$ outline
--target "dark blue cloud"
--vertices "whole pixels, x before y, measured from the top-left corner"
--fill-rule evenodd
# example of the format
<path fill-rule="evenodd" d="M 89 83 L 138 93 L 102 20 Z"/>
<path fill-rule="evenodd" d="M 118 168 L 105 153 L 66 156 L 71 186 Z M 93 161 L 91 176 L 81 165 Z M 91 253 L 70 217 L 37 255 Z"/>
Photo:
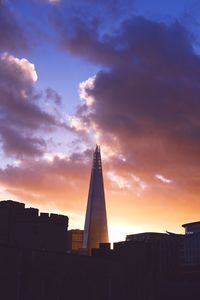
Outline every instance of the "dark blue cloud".
<path fill-rule="evenodd" d="M 104 66 L 95 78 L 93 86 L 86 89 L 87 94 L 95 99 L 93 106 L 81 105 L 76 115 L 89 126 L 94 123 L 101 136 L 102 143 L 107 143 L 111 146 L 120 145 L 122 153 L 127 157 L 130 168 L 151 175 L 159 169 L 168 173 L 169 179 L 172 173 L 177 180 L 181 180 L 183 167 L 191 171 L 188 177 L 193 178 L 199 171 L 200 136 L 200 125 L 199 121 L 200 109 L 199 95 L 200 91 L 200 56 L 195 52 L 194 47 L 195 40 L 192 34 L 178 21 L 168 24 L 152 21 L 142 17 L 136 17 L 123 21 L 119 31 L 103 36 L 99 34 L 99 27 L 87 22 L 83 23 L 77 22 L 73 27 L 74 31 L 72 35 L 60 31 L 62 45 L 66 50 L 83 57 L 94 63 Z"/>

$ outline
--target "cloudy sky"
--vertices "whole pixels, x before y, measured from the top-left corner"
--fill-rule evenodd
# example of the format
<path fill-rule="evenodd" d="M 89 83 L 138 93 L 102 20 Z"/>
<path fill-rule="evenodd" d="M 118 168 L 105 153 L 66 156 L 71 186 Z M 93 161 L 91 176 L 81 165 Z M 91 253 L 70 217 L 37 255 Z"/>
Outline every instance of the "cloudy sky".
<path fill-rule="evenodd" d="M 102 152 L 109 230 L 111 240 L 121 240 L 127 234 L 146 231 L 167 231 L 182 232 L 181 223 L 200 220 L 200 30 L 200 1 L 190 0 L 100 0 L 0 0 L 0 196 L 0 200 L 11 199 L 24 202 L 29 206 L 38 207 L 41 211 L 56 212 L 68 215 L 70 219 L 70 228 L 83 228 L 93 150 L 96 144 L 100 144 Z"/>

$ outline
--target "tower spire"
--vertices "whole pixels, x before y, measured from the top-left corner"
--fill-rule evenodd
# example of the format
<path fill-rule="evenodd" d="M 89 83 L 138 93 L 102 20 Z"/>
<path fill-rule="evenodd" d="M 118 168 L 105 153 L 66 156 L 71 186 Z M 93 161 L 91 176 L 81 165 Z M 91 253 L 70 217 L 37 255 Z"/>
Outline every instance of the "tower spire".
<path fill-rule="evenodd" d="M 83 248 L 86 248 L 89 252 L 93 248 L 98 248 L 100 243 L 108 242 L 108 236 L 107 221 L 105 199 L 104 186 L 103 179 L 102 166 L 101 159 L 100 146 L 96 145 L 96 149 L 95 149 L 93 157 L 93 161 L 91 173 L 89 190 L 88 197 L 87 208 L 85 222 L 83 242 Z"/>

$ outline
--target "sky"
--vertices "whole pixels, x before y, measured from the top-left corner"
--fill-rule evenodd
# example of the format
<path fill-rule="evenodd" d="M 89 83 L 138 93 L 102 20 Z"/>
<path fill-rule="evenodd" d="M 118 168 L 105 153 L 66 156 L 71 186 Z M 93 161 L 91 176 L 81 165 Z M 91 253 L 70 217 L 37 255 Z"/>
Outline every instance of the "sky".
<path fill-rule="evenodd" d="M 200 220 L 200 37 L 199 33 L 200 19 L 200 2 L 193 0 L 124 0 L 76 0 L 0 0 L 0 200 L 10 199 L 26 203 L 27 206 L 37 207 L 42 211 L 59 213 L 69 216 L 69 227 L 83 229 L 93 152 L 97 143 L 101 146 L 110 241 L 124 240 L 127 234 L 150 231 L 164 232 L 169 231 L 182 233 L 181 224 Z"/>

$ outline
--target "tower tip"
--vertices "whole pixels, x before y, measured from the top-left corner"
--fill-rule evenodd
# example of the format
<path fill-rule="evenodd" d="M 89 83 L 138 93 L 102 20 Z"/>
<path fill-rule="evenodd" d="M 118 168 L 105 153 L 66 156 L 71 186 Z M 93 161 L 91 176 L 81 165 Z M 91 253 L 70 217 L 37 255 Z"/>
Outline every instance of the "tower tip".
<path fill-rule="evenodd" d="M 96 144 L 95 151 L 96 152 L 100 152 L 100 145 Z"/>

